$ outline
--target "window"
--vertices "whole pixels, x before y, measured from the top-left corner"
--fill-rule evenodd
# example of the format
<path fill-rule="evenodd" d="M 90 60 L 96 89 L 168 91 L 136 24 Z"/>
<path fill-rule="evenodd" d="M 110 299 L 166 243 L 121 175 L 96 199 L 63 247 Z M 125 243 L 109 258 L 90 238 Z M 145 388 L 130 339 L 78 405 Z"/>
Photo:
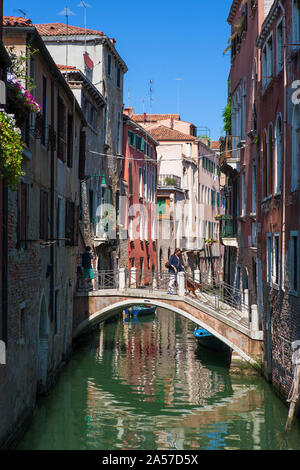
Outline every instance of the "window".
<path fill-rule="evenodd" d="M 280 193 L 281 191 L 281 173 L 282 151 L 282 125 L 281 116 L 279 115 L 276 122 L 275 133 L 275 183 L 275 193 Z"/>
<path fill-rule="evenodd" d="M 300 0 L 292 0 L 293 2 L 292 24 L 293 43 L 295 44 L 299 44 L 300 42 Z M 293 46 L 296 47 L 298 46 Z"/>
<path fill-rule="evenodd" d="M 263 176 L 263 198 L 267 197 L 268 193 L 268 153 L 267 134 L 265 129 L 263 132 Z"/>
<path fill-rule="evenodd" d="M 142 152 L 144 151 L 144 139 L 138 135 L 136 135 L 136 149 Z"/>
<path fill-rule="evenodd" d="M 72 114 L 68 114 L 67 131 L 67 165 L 70 169 L 72 167 L 73 159 L 73 116 Z"/>
<path fill-rule="evenodd" d="M 283 66 L 283 24 L 282 19 L 278 25 L 277 24 L 276 44 L 276 72 L 278 73 L 282 70 Z"/>
<path fill-rule="evenodd" d="M 298 285 L 299 263 L 299 247 L 298 232 L 293 230 L 290 234 L 290 290 L 295 293 L 297 293 L 298 289 Z"/>
<path fill-rule="evenodd" d="M 18 242 L 24 242 L 27 238 L 28 216 L 28 186 L 25 182 L 20 182 L 19 190 L 18 213 Z"/>
<path fill-rule="evenodd" d="M 47 80 L 45 76 L 43 76 L 42 79 L 42 129 L 41 142 L 44 146 L 46 141 L 47 135 Z"/>
<path fill-rule="evenodd" d="M 164 215 L 166 212 L 166 198 L 160 198 L 157 200 L 158 214 L 160 215 Z"/>
<path fill-rule="evenodd" d="M 272 236 L 269 232 L 267 235 L 267 276 L 267 282 L 270 283 L 271 283 L 272 277 Z"/>
<path fill-rule="evenodd" d="M 212 206 L 215 206 L 215 192 L 213 189 L 211 192 L 211 202 Z"/>
<path fill-rule="evenodd" d="M 245 201 L 246 193 L 245 175 L 245 170 L 243 170 L 241 174 L 241 216 L 245 216 L 246 212 L 246 199 Z"/>
<path fill-rule="evenodd" d="M 132 163 L 129 163 L 129 194 L 132 195 L 133 193 L 133 181 L 132 177 L 133 179 L 132 170 Z"/>
<path fill-rule="evenodd" d="M 256 164 L 253 163 L 252 168 L 252 213 L 256 214 L 256 202 L 257 192 L 256 173 L 257 169 Z"/>
<path fill-rule="evenodd" d="M 66 246 L 74 246 L 76 241 L 77 231 L 75 225 L 75 203 L 68 200 L 66 200 L 65 224 L 65 225 L 65 230 Z"/>
<path fill-rule="evenodd" d="M 143 179 L 143 186 L 144 184 L 143 192 L 144 190 L 143 194 L 145 199 L 147 198 L 147 167 L 144 168 Z"/>
<path fill-rule="evenodd" d="M 245 78 L 243 82 L 242 101 L 242 125 L 241 138 L 242 140 L 246 140 L 246 107 L 247 93 L 246 84 L 246 80 Z"/>
<path fill-rule="evenodd" d="M 63 199 L 60 197 L 58 197 L 57 202 L 57 212 L 56 219 L 57 239 L 57 246 L 60 247 L 62 246 L 63 230 Z"/>
<path fill-rule="evenodd" d="M 135 133 L 133 133 L 133 132 L 129 130 L 128 133 L 128 141 L 129 145 L 135 147 Z"/>
<path fill-rule="evenodd" d="M 48 239 L 48 194 L 46 191 L 42 190 L 40 192 L 40 237 L 43 241 Z"/>
<path fill-rule="evenodd" d="M 187 143 L 186 146 L 186 153 L 188 157 L 192 157 L 192 145 L 191 143 Z"/>
<path fill-rule="evenodd" d="M 117 151 L 120 156 L 122 153 L 122 120 L 121 113 L 118 113 L 118 122 L 117 139 Z"/>
<path fill-rule="evenodd" d="M 128 231 L 129 240 L 133 240 L 133 216 L 129 216 L 129 220 Z M 131 265 L 134 266 L 134 265 L 135 264 Z M 133 260 L 134 262 L 134 259 Z"/>
<path fill-rule="evenodd" d="M 279 285 L 279 274 L 280 270 L 279 257 L 279 233 L 275 232 L 273 236 L 273 282 L 277 285 Z"/>
<path fill-rule="evenodd" d="M 108 54 L 107 59 L 108 63 L 107 61 L 108 65 L 107 72 L 110 77 L 111 75 L 111 64 L 112 66 L 111 56 L 112 55 Z"/>
<path fill-rule="evenodd" d="M 291 179 L 291 191 L 295 191 L 295 190 L 299 189 L 300 181 L 300 105 L 294 105 L 292 122 L 292 156 Z"/>
<path fill-rule="evenodd" d="M 59 97 L 58 96 L 57 111 L 58 114 L 57 119 L 57 134 L 58 138 L 57 153 L 58 158 L 64 162 L 66 158 L 66 147 L 67 143 L 66 136 L 66 111 L 65 106 L 63 100 Z"/>
<path fill-rule="evenodd" d="M 267 41 L 265 45 L 262 50 L 262 79 L 263 87 L 266 87 L 272 79 L 273 77 L 273 36 L 271 35 Z"/>
<path fill-rule="evenodd" d="M 139 168 L 139 197 L 142 198 L 143 196 L 143 169 L 141 168 Z"/>
<path fill-rule="evenodd" d="M 270 196 L 273 192 L 273 127 L 270 123 L 269 127 L 268 136 L 268 186 L 268 193 Z"/>

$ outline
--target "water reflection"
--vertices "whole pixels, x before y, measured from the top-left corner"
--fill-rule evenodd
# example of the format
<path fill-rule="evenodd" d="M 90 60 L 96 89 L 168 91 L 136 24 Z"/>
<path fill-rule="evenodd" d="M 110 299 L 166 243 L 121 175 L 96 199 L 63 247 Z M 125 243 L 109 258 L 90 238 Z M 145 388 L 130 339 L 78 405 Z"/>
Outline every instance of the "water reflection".
<path fill-rule="evenodd" d="M 155 316 L 126 321 L 121 318 L 102 325 L 95 331 L 84 338 L 50 396 L 42 400 L 29 430 L 19 443 L 17 448 L 30 449 L 248 449 L 300 449 L 300 429 L 297 425 L 288 436 L 284 435 L 284 428 L 287 410 L 271 391 L 268 385 L 260 378 L 243 379 L 229 376 L 227 357 L 197 347 L 193 334 L 194 325 L 186 319 L 158 308 Z"/>

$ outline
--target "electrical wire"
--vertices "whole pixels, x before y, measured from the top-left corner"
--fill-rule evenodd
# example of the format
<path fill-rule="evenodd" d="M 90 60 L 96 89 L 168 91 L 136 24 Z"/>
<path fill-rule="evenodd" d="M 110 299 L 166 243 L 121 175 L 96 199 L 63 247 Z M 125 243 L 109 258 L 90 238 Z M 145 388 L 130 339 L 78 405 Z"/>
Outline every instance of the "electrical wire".
<path fill-rule="evenodd" d="M 89 150 L 89 152 L 95 154 L 112 158 L 116 158 L 122 160 L 136 160 L 140 161 L 143 160 L 143 157 L 130 157 L 119 155 L 118 155 L 103 153 L 98 152 Z M 226 153 L 230 153 L 249 147 L 249 144 L 248 144 L 241 147 L 234 149 L 233 149 L 226 151 Z M 170 159 L 166 159 L 165 162 L 178 161 L 182 160 L 181 156 L 178 158 Z M 199 158 L 207 157 L 211 157 L 214 155 L 210 154 L 202 154 L 197 157 Z M 153 163 L 159 162 L 159 160 L 152 160 L 149 156 L 149 160 L 146 161 L 153 161 Z M 220 152 L 214 151 L 216 154 L 220 154 L 217 156 L 219 156 L 224 152 Z M 194 160 L 193 161 L 191 157 L 191 163 L 195 163 Z M 189 161 L 189 157 L 187 157 L 188 162 Z"/>

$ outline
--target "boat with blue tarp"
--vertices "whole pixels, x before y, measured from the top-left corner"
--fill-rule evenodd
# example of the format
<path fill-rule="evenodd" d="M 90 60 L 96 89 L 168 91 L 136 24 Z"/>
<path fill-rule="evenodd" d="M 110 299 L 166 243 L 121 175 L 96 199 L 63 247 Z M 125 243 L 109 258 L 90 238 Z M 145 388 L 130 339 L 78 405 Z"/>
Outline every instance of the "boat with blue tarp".
<path fill-rule="evenodd" d="M 205 329 L 201 327 L 197 327 L 194 331 L 194 335 L 200 345 L 214 350 L 217 351 L 224 351 L 228 350 L 228 346 Z"/>
<path fill-rule="evenodd" d="M 135 305 L 130 308 L 126 308 L 125 311 L 126 316 L 127 316 L 131 315 L 136 317 L 137 316 L 150 315 L 155 313 L 157 307 L 152 305 Z"/>

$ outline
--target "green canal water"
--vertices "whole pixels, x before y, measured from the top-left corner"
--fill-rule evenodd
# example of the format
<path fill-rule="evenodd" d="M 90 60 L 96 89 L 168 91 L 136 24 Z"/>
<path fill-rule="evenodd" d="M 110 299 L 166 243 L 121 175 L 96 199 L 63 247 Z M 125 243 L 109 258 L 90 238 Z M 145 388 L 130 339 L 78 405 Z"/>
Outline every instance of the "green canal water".
<path fill-rule="evenodd" d="M 49 396 L 39 400 L 38 406 L 29 428 L 16 445 L 17 449 L 39 449 L 158 450 L 223 450 L 227 449 L 260 450 L 300 449 L 300 426 L 298 420 L 287 436 L 284 429 L 288 410 L 272 391 L 269 385 L 260 377 L 242 378 L 229 375 L 229 367 L 223 355 L 199 348 L 193 335 L 195 325 L 183 317 L 158 308 L 155 316 L 126 322 L 120 317 L 101 324 L 82 338 L 70 361 L 64 369 Z"/>

